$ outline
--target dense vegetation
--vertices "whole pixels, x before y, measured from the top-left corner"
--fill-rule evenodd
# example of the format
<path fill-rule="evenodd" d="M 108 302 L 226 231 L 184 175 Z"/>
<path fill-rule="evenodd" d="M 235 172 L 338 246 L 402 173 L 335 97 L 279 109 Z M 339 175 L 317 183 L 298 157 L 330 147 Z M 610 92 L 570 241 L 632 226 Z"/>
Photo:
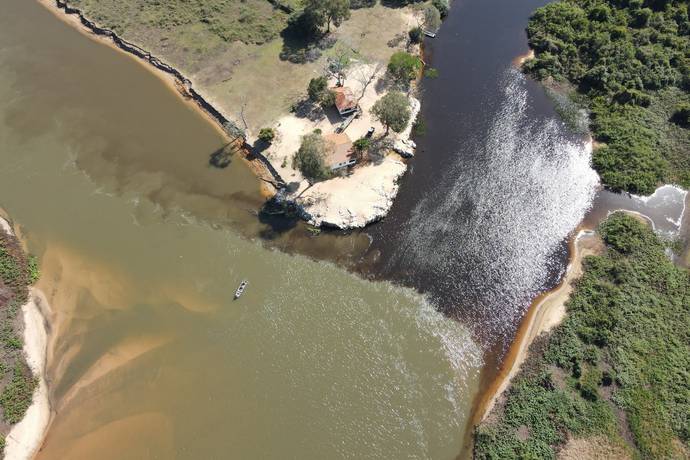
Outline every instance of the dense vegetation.
<path fill-rule="evenodd" d="M 536 56 L 525 64 L 526 71 L 540 79 L 552 78 L 558 81 L 572 82 L 583 97 L 579 98 L 591 110 L 591 128 L 596 139 L 604 144 L 594 152 L 594 164 L 605 184 L 614 189 L 649 194 L 662 182 L 673 182 L 690 187 L 690 129 L 682 123 L 683 109 L 690 101 L 690 24 L 687 0 L 560 0 L 537 10 L 530 20 L 528 28 L 529 43 Z"/>
<path fill-rule="evenodd" d="M 568 304 L 568 316 L 549 336 L 538 339 L 530 348 L 530 355 L 508 390 L 505 403 L 489 421 L 476 429 L 475 457 L 480 459 L 555 458 L 555 452 L 571 438 L 605 437 L 610 444 L 644 458 L 681 458 L 687 454 L 690 437 L 690 272 L 674 265 L 665 254 L 664 244 L 648 227 L 630 216 L 616 213 L 600 226 L 600 233 L 607 245 L 606 254 L 585 258 L 585 271 Z"/>
<path fill-rule="evenodd" d="M 21 320 L 18 316 L 21 306 L 28 300 L 28 286 L 38 279 L 38 271 L 35 259 L 24 254 L 16 238 L 5 233 L 0 228 L 0 406 L 4 423 L 13 424 L 21 420 L 32 401 L 33 392 L 36 385 L 36 380 L 27 365 L 22 350 L 23 344 L 19 333 L 21 329 Z M 0 447 L 4 445 L 4 438 L 0 435 Z"/>
<path fill-rule="evenodd" d="M 400 51 L 393 54 L 390 59 L 387 68 L 389 75 L 399 84 L 403 86 L 406 85 L 417 77 L 419 72 L 423 65 L 419 57 L 403 51 Z"/>

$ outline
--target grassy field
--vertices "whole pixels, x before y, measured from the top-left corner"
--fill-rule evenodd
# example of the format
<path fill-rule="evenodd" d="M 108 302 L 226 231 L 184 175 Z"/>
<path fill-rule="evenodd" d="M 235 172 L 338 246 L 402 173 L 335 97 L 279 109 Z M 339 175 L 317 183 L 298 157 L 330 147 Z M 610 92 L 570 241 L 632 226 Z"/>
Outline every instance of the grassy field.
<path fill-rule="evenodd" d="M 370 8 L 352 10 L 350 19 L 331 31 L 336 45 L 317 51 L 321 56 L 311 62 L 294 63 L 282 58 L 281 54 L 289 45 L 281 35 L 287 23 L 288 15 L 265 0 L 169 0 L 158 2 L 139 0 L 69 0 L 70 5 L 82 9 L 86 16 L 157 55 L 192 79 L 196 88 L 215 106 L 241 125 L 241 111 L 252 135 L 262 127 L 271 125 L 305 94 L 308 81 L 323 72 L 327 57 L 336 49 L 344 47 L 357 50 L 355 58 L 366 61 L 386 61 L 396 49 L 387 43 L 397 35 L 404 34 L 416 23 L 411 14 L 411 8 L 389 8 L 378 4 Z M 283 2 L 295 6 L 297 1 Z"/>
<path fill-rule="evenodd" d="M 27 365 L 23 352 L 23 343 L 21 338 L 22 324 L 20 316 L 21 307 L 28 299 L 28 285 L 36 281 L 38 273 L 34 259 L 25 255 L 16 238 L 6 234 L 0 227 L 0 407 L 2 415 L 0 422 L 0 448 L 4 448 L 4 436 L 9 432 L 11 425 L 21 420 L 32 401 L 33 392 L 36 385 L 36 380 Z"/>
<path fill-rule="evenodd" d="M 507 391 L 504 399 L 476 431 L 475 459 L 554 458 L 558 452 L 576 455 L 566 458 L 634 458 L 655 459 L 688 458 L 690 433 L 690 271 L 673 265 L 665 253 L 665 244 L 644 224 L 632 217 L 617 213 L 601 225 L 600 233 L 608 247 L 604 255 L 588 257 L 585 261 L 585 271 L 568 303 L 568 316 L 549 336 L 542 336 L 531 345 L 529 356 Z"/>

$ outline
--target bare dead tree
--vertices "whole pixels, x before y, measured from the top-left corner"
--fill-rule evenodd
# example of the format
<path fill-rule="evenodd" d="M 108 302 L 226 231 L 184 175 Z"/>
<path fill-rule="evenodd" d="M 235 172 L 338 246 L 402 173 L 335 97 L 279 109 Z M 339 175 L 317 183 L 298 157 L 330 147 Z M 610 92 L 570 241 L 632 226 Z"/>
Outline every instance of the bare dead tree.
<path fill-rule="evenodd" d="M 248 102 L 246 97 L 244 97 L 241 106 L 240 110 L 238 113 L 239 117 L 242 121 L 244 126 L 244 130 L 247 131 L 248 129 L 248 125 L 246 121 L 244 113 Z"/>
<path fill-rule="evenodd" d="M 353 77 L 361 86 L 361 92 L 358 97 L 357 102 L 359 103 L 364 96 L 369 85 L 376 80 L 377 77 L 383 68 L 383 64 L 379 62 L 374 66 L 360 66 L 354 74 Z"/>
<path fill-rule="evenodd" d="M 337 79 L 337 86 L 343 86 L 347 76 L 347 70 L 352 63 L 352 58 L 353 52 L 349 47 L 343 46 L 338 46 L 334 51 L 333 57 L 327 59 L 325 72 Z"/>

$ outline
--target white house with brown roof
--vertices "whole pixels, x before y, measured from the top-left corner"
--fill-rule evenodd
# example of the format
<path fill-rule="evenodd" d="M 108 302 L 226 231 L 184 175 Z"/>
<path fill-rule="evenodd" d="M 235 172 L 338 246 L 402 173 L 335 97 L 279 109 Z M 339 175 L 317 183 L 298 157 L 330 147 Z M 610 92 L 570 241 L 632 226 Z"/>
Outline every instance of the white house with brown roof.
<path fill-rule="evenodd" d="M 330 147 L 326 155 L 326 163 L 329 168 L 334 171 L 354 165 L 356 161 L 352 151 L 353 144 L 349 137 L 344 133 L 325 134 L 324 139 L 329 146 Z"/>

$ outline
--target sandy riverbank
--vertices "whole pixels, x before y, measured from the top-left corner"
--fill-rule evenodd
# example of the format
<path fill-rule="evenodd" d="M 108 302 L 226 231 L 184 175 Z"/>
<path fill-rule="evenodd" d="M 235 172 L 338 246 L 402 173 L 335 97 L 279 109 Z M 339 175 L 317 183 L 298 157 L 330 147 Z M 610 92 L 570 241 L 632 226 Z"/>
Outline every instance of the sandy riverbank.
<path fill-rule="evenodd" d="M 475 424 L 485 419 L 519 370 L 521 365 L 525 361 L 530 345 L 537 336 L 552 329 L 562 321 L 566 313 L 565 304 L 569 298 L 575 283 L 581 276 L 583 272 L 583 260 L 586 256 L 598 254 L 604 249 L 603 243 L 598 235 L 590 230 L 581 230 L 570 243 L 571 259 L 562 280 L 556 288 L 535 299 L 520 327 L 514 341 L 505 357 L 503 366 L 497 377 L 483 395 L 477 407 L 475 419 Z"/>
<path fill-rule="evenodd" d="M 47 341 L 48 337 L 45 320 L 46 316 L 50 310 L 45 297 L 41 291 L 35 288 L 30 288 L 29 300 L 22 308 L 24 326 L 23 335 L 23 346 L 27 363 L 38 380 L 38 384 L 34 392 L 32 403 L 22 420 L 13 426 L 10 432 L 6 437 L 5 460 L 22 460 L 31 459 L 39 449 L 46 432 L 50 419 L 50 406 L 45 378 L 45 367 L 47 352 Z M 0 227 L 10 234 L 14 234 L 12 227 L 6 219 L 0 216 Z"/>
<path fill-rule="evenodd" d="M 50 421 L 50 405 L 47 386 L 45 379 L 45 368 L 47 344 L 47 334 L 44 314 L 49 308 L 44 295 L 40 290 L 34 288 L 30 289 L 30 299 L 22 308 L 24 323 L 24 349 L 27 361 L 38 381 L 33 397 L 33 401 L 22 420 L 14 426 L 6 438 L 5 460 L 27 460 L 33 458 L 41 445 Z"/>

